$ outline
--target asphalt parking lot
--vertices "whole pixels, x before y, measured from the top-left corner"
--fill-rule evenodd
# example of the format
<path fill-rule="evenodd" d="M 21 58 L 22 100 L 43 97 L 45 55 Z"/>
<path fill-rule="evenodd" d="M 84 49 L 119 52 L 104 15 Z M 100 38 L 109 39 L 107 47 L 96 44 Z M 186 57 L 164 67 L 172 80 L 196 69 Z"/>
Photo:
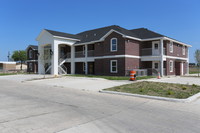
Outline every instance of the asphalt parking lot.
<path fill-rule="evenodd" d="M 99 93 L 95 91 L 87 91 L 79 89 L 70 88 L 70 86 L 64 86 L 54 85 L 56 83 L 61 84 L 53 79 L 45 80 L 38 80 L 22 82 L 24 79 L 31 78 L 18 75 L 19 76 L 0 77 L 0 132 L 3 133 L 75 133 L 131 133 L 135 132 L 164 133 L 174 132 L 177 133 L 199 133 L 200 129 L 200 104 L 199 99 L 190 103 L 179 103 L 155 100 L 125 96 L 106 94 Z M 69 81 L 68 79 L 63 79 L 63 83 Z M 18 78 L 18 81 L 13 79 Z M 76 83 L 79 84 L 78 80 Z M 54 84 L 49 84 L 53 82 Z M 103 83 L 102 79 L 101 83 Z"/>

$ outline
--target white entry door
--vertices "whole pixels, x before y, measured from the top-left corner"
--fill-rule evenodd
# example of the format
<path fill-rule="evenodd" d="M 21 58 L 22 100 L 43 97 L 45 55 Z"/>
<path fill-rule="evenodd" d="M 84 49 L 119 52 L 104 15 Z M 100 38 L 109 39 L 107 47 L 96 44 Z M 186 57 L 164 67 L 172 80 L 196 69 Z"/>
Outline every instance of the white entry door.
<path fill-rule="evenodd" d="M 160 49 L 159 41 L 155 41 L 153 42 L 152 43 L 152 54 L 155 55 L 160 55 L 160 51 L 159 53 Z"/>
<path fill-rule="evenodd" d="M 158 72 L 160 72 L 160 63 L 157 61 L 153 61 L 152 64 L 152 68 L 154 69 Z"/>

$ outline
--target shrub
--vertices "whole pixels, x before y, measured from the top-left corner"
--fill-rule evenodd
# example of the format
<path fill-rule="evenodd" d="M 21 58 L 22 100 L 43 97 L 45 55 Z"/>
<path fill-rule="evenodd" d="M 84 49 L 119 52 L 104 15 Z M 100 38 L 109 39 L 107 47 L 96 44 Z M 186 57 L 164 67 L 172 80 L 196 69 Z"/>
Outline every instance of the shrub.
<path fill-rule="evenodd" d="M 141 89 L 138 91 L 143 92 L 144 92 L 144 89 Z"/>
<path fill-rule="evenodd" d="M 173 95 L 175 93 L 171 90 L 168 90 L 167 93 L 167 95 Z"/>
<path fill-rule="evenodd" d="M 192 87 L 197 87 L 197 85 L 196 84 L 192 84 Z"/>
<path fill-rule="evenodd" d="M 182 86 L 182 90 L 186 90 L 187 88 L 188 87 Z"/>

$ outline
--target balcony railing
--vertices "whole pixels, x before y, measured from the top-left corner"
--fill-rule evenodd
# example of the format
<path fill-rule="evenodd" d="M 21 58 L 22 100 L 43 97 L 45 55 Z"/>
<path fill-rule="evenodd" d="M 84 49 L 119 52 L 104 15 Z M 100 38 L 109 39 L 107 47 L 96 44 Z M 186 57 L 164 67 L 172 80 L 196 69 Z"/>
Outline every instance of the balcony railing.
<path fill-rule="evenodd" d="M 146 48 L 141 50 L 141 55 L 144 56 L 159 56 L 160 54 L 160 50 L 154 50 L 151 48 Z M 166 55 L 166 51 L 165 50 L 167 49 L 163 48 L 163 54 Z"/>
<path fill-rule="evenodd" d="M 94 50 L 89 50 L 88 53 L 88 57 L 94 57 Z"/>
<path fill-rule="evenodd" d="M 79 52 L 75 52 L 75 58 L 80 58 L 85 57 L 85 55 L 84 51 L 77 51 Z M 90 57 L 94 57 L 94 50 L 90 50 L 87 52 L 87 56 Z"/>

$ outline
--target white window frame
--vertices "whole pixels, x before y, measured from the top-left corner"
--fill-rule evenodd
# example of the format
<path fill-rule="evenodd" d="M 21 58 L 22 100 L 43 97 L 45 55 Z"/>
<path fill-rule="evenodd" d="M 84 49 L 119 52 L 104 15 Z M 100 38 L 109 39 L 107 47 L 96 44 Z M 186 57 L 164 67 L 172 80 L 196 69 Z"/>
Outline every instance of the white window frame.
<path fill-rule="evenodd" d="M 111 52 L 113 52 L 117 51 L 118 47 L 117 49 L 118 45 L 118 41 L 117 38 L 112 38 L 110 41 L 110 48 Z M 112 44 L 113 40 L 116 40 L 116 49 L 114 51 L 113 48 L 113 42 Z"/>
<path fill-rule="evenodd" d="M 118 71 L 118 65 L 117 60 L 110 60 L 110 72 L 113 73 L 117 73 Z M 116 62 L 116 66 L 112 66 L 113 61 L 114 62 Z M 116 71 L 112 71 L 114 70 L 111 68 L 116 67 Z"/>
<path fill-rule="evenodd" d="M 169 44 L 169 49 L 170 53 L 173 53 L 173 42 L 171 40 Z"/>
<path fill-rule="evenodd" d="M 182 49 L 182 54 L 185 55 L 185 46 L 183 46 Z"/>
<path fill-rule="evenodd" d="M 29 51 L 29 58 L 33 58 L 33 50 L 31 48 Z"/>
<path fill-rule="evenodd" d="M 170 72 L 173 72 L 173 61 L 171 59 L 169 63 L 169 68 Z"/>

